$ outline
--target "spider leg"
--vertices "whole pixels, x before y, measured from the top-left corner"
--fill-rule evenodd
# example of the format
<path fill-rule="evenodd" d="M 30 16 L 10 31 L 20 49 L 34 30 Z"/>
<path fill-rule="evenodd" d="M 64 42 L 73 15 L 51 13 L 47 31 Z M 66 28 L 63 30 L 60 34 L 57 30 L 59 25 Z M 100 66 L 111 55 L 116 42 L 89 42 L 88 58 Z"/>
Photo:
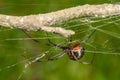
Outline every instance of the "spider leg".
<path fill-rule="evenodd" d="M 58 45 L 57 45 L 52 42 L 51 42 L 49 38 L 47 38 L 47 39 L 50 44 L 47 44 L 55 47 L 58 47 Z M 48 35 L 48 33 L 46 32 L 47 37 Z"/>
<path fill-rule="evenodd" d="M 78 59 L 74 54 L 72 51 L 72 55 L 77 62 L 81 64 L 91 64 L 91 62 L 82 62 L 79 60 Z"/>
<path fill-rule="evenodd" d="M 63 55 L 64 57 L 65 52 L 64 51 L 52 57 L 48 58 L 48 60 L 56 60 L 62 57 Z"/>
<path fill-rule="evenodd" d="M 66 53 L 62 52 L 58 54 L 45 60 L 38 60 L 35 62 L 44 62 L 56 60 L 62 57 L 62 56 Z"/>
<path fill-rule="evenodd" d="M 54 47 L 59 48 L 63 50 L 64 50 L 65 47 L 63 46 L 58 45 L 50 41 L 49 37 L 48 40 L 48 42 L 51 44 L 47 44 Z"/>
<path fill-rule="evenodd" d="M 22 32 L 30 38 L 32 38 L 30 39 L 37 43 L 38 43 L 40 42 L 36 39 L 33 39 L 25 30 L 21 30 Z"/>
<path fill-rule="evenodd" d="M 85 38 L 84 36 L 83 42 L 82 40 L 80 43 L 84 43 L 88 41 L 96 31 L 96 29 L 95 29 L 89 33 L 89 36 L 88 34 Z"/>
<path fill-rule="evenodd" d="M 81 62 L 79 61 L 80 64 L 92 64 L 94 60 L 96 53 L 95 51 L 93 55 L 93 56 L 90 62 Z M 75 57 L 76 57 L 76 56 L 75 55 Z"/>
<path fill-rule="evenodd" d="M 78 42 L 79 44 L 87 42 L 92 36 L 96 31 L 98 29 L 95 29 L 89 33 L 88 34 L 88 35 L 84 37 L 82 41 L 78 40 L 70 41 L 69 44 Z"/>
<path fill-rule="evenodd" d="M 93 55 L 93 56 L 90 62 L 92 64 L 94 60 L 96 53 L 95 51 Z"/>

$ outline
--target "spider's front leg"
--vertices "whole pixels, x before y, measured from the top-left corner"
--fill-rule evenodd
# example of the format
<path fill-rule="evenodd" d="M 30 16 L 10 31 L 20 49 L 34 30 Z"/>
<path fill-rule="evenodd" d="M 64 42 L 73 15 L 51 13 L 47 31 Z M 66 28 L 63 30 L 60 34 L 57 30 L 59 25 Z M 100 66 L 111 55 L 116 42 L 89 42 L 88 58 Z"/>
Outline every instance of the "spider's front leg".
<path fill-rule="evenodd" d="M 63 55 L 64 57 L 65 52 L 64 51 L 54 56 L 47 59 L 48 61 L 51 60 L 56 60 L 62 57 Z"/>
<path fill-rule="evenodd" d="M 54 56 L 44 60 L 38 60 L 35 62 L 44 62 L 56 60 L 62 57 L 65 53 L 63 52 L 60 53 Z"/>

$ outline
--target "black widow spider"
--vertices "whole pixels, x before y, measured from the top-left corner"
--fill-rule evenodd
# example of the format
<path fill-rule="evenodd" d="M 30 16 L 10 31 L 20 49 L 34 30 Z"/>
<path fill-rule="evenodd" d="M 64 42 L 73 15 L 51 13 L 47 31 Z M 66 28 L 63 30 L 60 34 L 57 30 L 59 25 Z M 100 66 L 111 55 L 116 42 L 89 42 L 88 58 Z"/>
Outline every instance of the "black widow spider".
<path fill-rule="evenodd" d="M 92 63 L 94 59 L 95 53 L 94 54 L 92 60 L 89 62 L 81 62 L 80 60 L 84 55 L 84 51 L 85 49 L 81 46 L 78 44 L 74 46 L 70 47 L 71 46 L 62 46 L 55 44 L 54 43 L 49 40 L 51 39 L 48 39 L 48 43 L 49 42 L 51 46 L 56 47 L 63 50 L 63 51 L 56 55 L 47 59 L 48 60 L 43 60 L 46 61 L 56 60 L 60 58 L 65 54 L 67 54 L 70 59 L 78 62 L 81 64 L 91 64 Z M 94 31 L 89 34 L 91 35 L 89 35 L 86 37 L 85 37 L 84 41 L 81 42 L 86 42 L 92 35 L 96 30 L 94 30 Z M 23 30 L 23 32 L 34 41 L 36 42 L 40 42 L 35 39 L 32 39 L 33 38 L 29 35 Z M 44 62 L 42 60 L 38 60 L 37 62 Z"/>
<path fill-rule="evenodd" d="M 94 59 L 95 53 L 94 54 L 92 60 L 89 62 L 81 62 L 80 60 L 84 55 L 84 50 L 85 50 L 82 46 L 78 45 L 73 46 L 73 47 L 66 46 L 62 46 L 52 43 L 48 38 L 48 40 L 51 45 L 51 46 L 56 47 L 63 50 L 62 52 L 52 57 L 48 58 L 48 60 L 56 60 L 60 58 L 64 55 L 67 54 L 70 59 L 78 62 L 81 64 L 91 64 L 92 63 Z"/>

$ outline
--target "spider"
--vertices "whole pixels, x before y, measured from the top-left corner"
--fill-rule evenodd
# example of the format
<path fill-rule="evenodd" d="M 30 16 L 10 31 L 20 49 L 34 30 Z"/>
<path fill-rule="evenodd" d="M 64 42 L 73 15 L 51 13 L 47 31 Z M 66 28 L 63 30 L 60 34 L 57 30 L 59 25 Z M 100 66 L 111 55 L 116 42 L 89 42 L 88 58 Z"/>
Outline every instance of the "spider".
<path fill-rule="evenodd" d="M 92 60 L 89 62 L 81 62 L 80 60 L 84 55 L 85 50 L 82 46 L 78 44 L 74 46 L 70 47 L 71 46 L 62 46 L 55 44 L 54 43 L 49 40 L 51 39 L 48 39 L 48 43 L 49 42 L 51 46 L 56 47 L 63 50 L 63 51 L 58 54 L 54 56 L 49 58 L 46 60 L 44 61 L 49 61 L 56 60 L 60 58 L 66 54 L 67 54 L 70 59 L 74 61 L 76 61 L 81 64 L 91 64 L 92 63 L 94 59 L 95 53 L 94 54 Z M 95 31 L 94 29 L 94 31 L 89 34 L 91 35 L 89 35 L 85 38 L 83 42 L 86 42 L 92 35 Z M 32 39 L 33 38 L 29 35 L 23 30 L 23 32 L 35 42 L 39 43 L 37 42 L 40 42 L 35 39 Z M 38 60 L 37 62 L 44 62 L 42 60 Z"/>
<path fill-rule="evenodd" d="M 52 57 L 48 58 L 48 60 L 56 60 L 60 58 L 66 54 L 67 54 L 70 59 L 78 62 L 81 64 L 91 64 L 92 63 L 94 59 L 95 53 L 94 54 L 92 60 L 89 62 L 81 62 L 80 60 L 84 55 L 84 50 L 85 50 L 82 46 L 78 45 L 73 46 L 73 47 L 66 46 L 62 46 L 52 43 L 48 38 L 49 43 L 54 47 L 56 47 L 63 50 L 62 52 Z"/>

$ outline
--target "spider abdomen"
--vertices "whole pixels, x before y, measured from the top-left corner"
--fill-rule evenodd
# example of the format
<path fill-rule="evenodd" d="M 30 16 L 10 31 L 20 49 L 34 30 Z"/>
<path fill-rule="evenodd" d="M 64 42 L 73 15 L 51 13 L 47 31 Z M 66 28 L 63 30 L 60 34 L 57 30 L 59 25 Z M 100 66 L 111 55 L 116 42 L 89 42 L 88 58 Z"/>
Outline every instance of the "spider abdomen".
<path fill-rule="evenodd" d="M 84 48 L 79 46 L 76 46 L 72 49 L 71 49 L 69 53 L 67 53 L 70 59 L 73 60 L 79 60 L 83 57 L 84 53 Z"/>

